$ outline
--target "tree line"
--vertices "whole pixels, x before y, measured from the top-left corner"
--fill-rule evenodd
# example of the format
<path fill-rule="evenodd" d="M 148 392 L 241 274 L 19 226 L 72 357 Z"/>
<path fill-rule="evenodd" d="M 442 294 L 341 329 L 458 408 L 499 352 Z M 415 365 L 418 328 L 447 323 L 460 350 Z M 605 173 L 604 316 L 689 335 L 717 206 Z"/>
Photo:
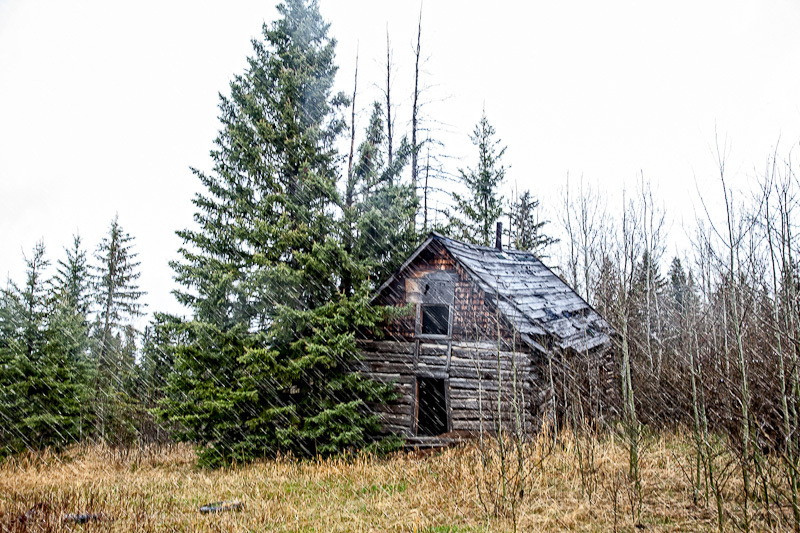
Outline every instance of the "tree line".
<path fill-rule="evenodd" d="M 132 239 L 115 218 L 90 259 L 80 237 L 75 236 L 72 244 L 57 261 L 54 274 L 49 274 L 50 263 L 43 243 L 36 244 L 26 261 L 26 280 L 19 285 L 10 280 L 0 294 L 0 456 L 30 448 L 47 447 L 61 448 L 84 439 L 99 438 L 117 444 L 132 444 L 137 437 L 136 425 L 148 417 L 138 400 L 144 375 L 137 363 L 136 333 L 131 321 L 142 313 L 137 280 L 140 274 Z"/>

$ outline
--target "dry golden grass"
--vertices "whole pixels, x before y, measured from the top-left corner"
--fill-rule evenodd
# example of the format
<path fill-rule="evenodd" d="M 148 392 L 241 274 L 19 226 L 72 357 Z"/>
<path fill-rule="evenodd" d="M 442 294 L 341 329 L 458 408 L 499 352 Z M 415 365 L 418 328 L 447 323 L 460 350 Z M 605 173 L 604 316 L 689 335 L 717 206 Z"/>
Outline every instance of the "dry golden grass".
<path fill-rule="evenodd" d="M 135 452 L 124 457 L 104 447 L 77 448 L 62 456 L 26 456 L 0 465 L 0 531 L 51 531 L 72 530 L 113 531 L 427 531 L 431 532 L 508 531 L 513 527 L 508 517 L 487 517 L 478 498 L 475 476 L 480 470 L 480 451 L 476 445 L 468 445 L 427 456 L 399 453 L 384 459 L 360 456 L 308 461 L 277 459 L 218 471 L 195 468 L 192 448 L 181 446 Z M 635 531 L 626 479 L 627 451 L 614 439 L 606 436 L 582 443 L 594 446 L 594 489 L 590 495 L 583 488 L 575 451 L 575 438 L 563 433 L 554 448 L 544 441 L 529 449 L 531 458 L 545 456 L 540 466 L 533 468 L 518 514 L 518 531 Z M 642 456 L 643 507 L 639 525 L 649 531 L 694 531 L 717 530 L 714 503 L 693 505 L 691 488 L 678 462 L 686 465 L 692 448 L 688 437 L 667 433 L 646 443 Z M 726 530 L 732 529 L 742 510 L 737 502 L 738 481 L 731 478 L 726 487 Z M 210 515 L 198 513 L 200 505 L 221 500 L 241 500 L 244 510 Z M 100 515 L 100 520 L 81 526 L 65 522 L 64 515 L 89 512 Z M 752 530 L 766 530 L 766 524 L 756 523 Z"/>

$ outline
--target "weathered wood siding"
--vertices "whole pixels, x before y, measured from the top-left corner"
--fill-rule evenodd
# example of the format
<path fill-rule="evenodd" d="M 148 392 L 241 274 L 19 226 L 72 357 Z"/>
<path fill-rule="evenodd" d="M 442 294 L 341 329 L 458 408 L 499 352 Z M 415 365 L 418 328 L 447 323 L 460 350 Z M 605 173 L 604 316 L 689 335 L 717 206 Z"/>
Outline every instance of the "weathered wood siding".
<path fill-rule="evenodd" d="M 499 359 L 497 342 L 481 341 L 373 341 L 361 341 L 363 360 L 359 368 L 364 374 L 382 382 L 394 382 L 399 399 L 388 405 L 372 407 L 382 415 L 385 431 L 411 436 L 415 435 L 417 410 L 416 401 L 416 377 L 429 377 L 445 379 L 448 409 L 449 431 L 496 431 L 499 414 L 504 429 L 513 429 L 517 420 L 530 432 L 536 430 L 536 416 L 539 412 L 544 384 L 531 352 L 522 350 L 509 351 L 500 346 Z M 500 392 L 500 413 L 498 413 L 498 392 Z"/>
<path fill-rule="evenodd" d="M 376 301 L 378 305 L 401 306 L 407 305 L 406 279 L 421 278 L 434 271 L 453 272 L 456 276 L 452 331 L 451 340 L 456 341 L 496 341 L 498 336 L 509 350 L 513 341 L 516 340 L 516 346 L 520 345 L 519 339 L 512 339 L 513 330 L 507 320 L 500 316 L 494 306 L 487 303 L 486 295 L 440 243 L 433 242 L 428 249 L 424 250 L 402 276 L 395 279 Z M 415 341 L 416 308 L 409 315 L 394 320 L 386 326 L 385 331 L 387 338 L 400 341 Z"/>

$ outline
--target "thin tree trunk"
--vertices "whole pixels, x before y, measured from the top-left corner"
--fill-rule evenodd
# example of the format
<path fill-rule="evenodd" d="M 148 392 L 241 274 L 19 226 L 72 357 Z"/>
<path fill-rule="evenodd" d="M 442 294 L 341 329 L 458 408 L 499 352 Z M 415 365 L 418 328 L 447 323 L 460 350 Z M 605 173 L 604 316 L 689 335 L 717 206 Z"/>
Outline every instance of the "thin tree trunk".
<path fill-rule="evenodd" d="M 351 139 L 349 156 L 348 161 L 348 180 L 352 180 L 352 172 L 354 155 L 355 133 L 355 114 L 356 102 L 357 88 L 358 62 L 359 56 L 357 50 L 355 66 L 354 87 L 351 108 Z"/>
<path fill-rule="evenodd" d="M 738 305 L 738 276 L 736 251 L 738 250 L 739 241 L 734 239 L 733 216 L 731 203 L 725 183 L 722 162 L 720 172 L 726 206 L 726 214 L 729 251 L 729 266 L 730 283 L 729 296 L 738 360 L 739 369 L 741 378 L 740 394 L 742 453 L 741 462 L 743 487 L 743 509 L 744 531 L 749 532 L 749 497 L 750 483 L 749 472 L 750 436 L 749 417 L 750 397 L 747 371 L 742 338 Z"/>
<path fill-rule="evenodd" d="M 412 114 L 412 162 L 411 166 L 412 178 L 411 177 L 412 189 L 416 197 L 417 194 L 418 170 L 418 155 L 419 147 L 417 141 L 418 119 L 419 77 L 419 65 L 421 46 L 421 21 L 422 11 L 420 7 L 420 12 L 418 22 L 418 30 L 415 54 L 415 75 Z M 416 227 L 416 221 L 417 209 L 415 206 L 412 221 L 412 227 Z"/>
<path fill-rule="evenodd" d="M 386 38 L 387 42 L 387 56 L 386 69 L 386 87 L 385 91 L 386 103 L 386 121 L 387 135 L 388 151 L 387 155 L 388 161 L 388 167 L 391 168 L 393 159 L 392 128 L 392 117 L 391 112 L 392 108 L 391 103 L 391 69 L 392 65 L 391 60 L 391 52 L 390 41 L 387 22 Z"/>
<path fill-rule="evenodd" d="M 427 234 L 428 230 L 428 201 L 430 161 L 430 150 L 428 149 L 426 164 L 425 179 L 423 193 L 423 199 L 424 203 L 423 210 L 423 233 Z"/>

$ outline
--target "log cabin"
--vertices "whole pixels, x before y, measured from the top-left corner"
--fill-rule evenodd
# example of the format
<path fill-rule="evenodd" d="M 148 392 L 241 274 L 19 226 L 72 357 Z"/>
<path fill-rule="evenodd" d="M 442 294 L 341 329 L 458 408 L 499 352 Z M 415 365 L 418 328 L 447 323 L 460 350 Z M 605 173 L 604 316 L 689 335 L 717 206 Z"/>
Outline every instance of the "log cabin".
<path fill-rule="evenodd" d="M 373 304 L 402 307 L 406 312 L 388 322 L 377 335 L 359 340 L 362 357 L 358 370 L 382 382 L 395 382 L 397 401 L 374 407 L 382 418 L 383 430 L 413 439 L 421 437 L 451 437 L 513 427 L 533 434 L 548 416 L 557 416 L 555 396 L 560 393 L 555 382 L 563 379 L 564 369 L 571 365 L 585 370 L 590 378 L 580 394 L 587 395 L 590 406 L 610 380 L 604 364 L 612 332 L 608 323 L 580 296 L 530 252 L 500 249 L 500 226 L 496 247 L 474 246 L 433 232 L 377 291 Z"/>

